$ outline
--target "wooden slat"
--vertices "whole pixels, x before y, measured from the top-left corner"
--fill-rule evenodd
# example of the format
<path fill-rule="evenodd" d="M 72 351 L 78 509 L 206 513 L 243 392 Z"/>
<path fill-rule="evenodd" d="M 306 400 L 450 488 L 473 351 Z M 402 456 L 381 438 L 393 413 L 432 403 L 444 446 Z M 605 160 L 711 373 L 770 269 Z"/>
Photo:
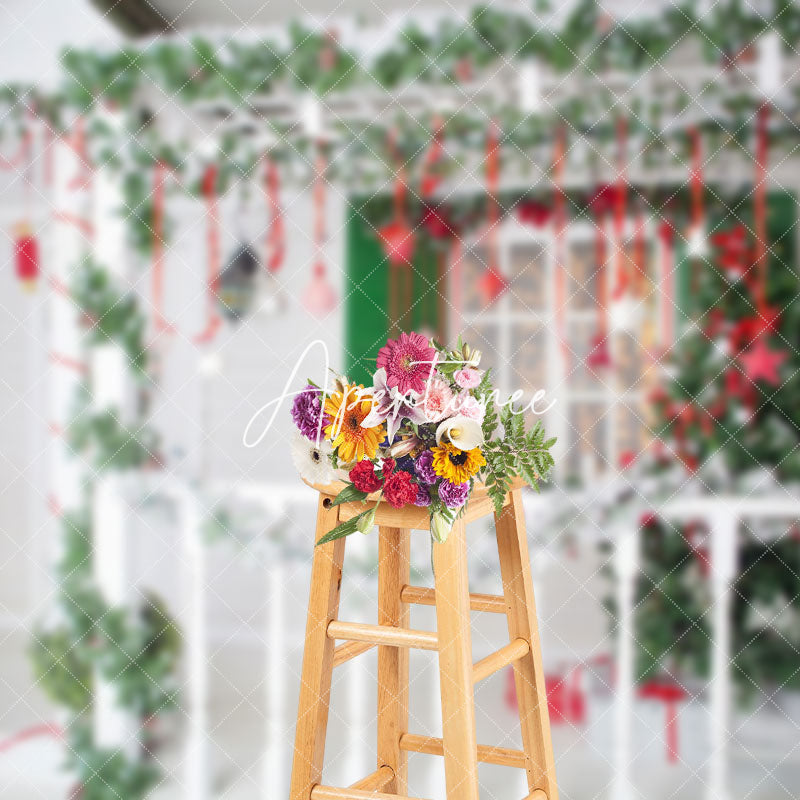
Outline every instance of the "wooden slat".
<path fill-rule="evenodd" d="M 477 749 L 477 761 L 510 767 L 525 768 L 526 757 L 523 751 L 512 749 L 478 744 Z M 413 734 L 404 734 L 400 740 L 400 747 L 406 751 L 442 756 L 444 751 L 442 739 Z"/>
<path fill-rule="evenodd" d="M 327 635 L 327 628 L 338 612 L 345 539 L 341 538 L 315 548 L 313 557 L 298 710 L 289 800 L 308 800 L 313 786 L 321 781 L 324 754 L 334 650 L 334 643 Z M 338 519 L 338 508 L 327 506 L 325 496 L 320 494 L 316 530 L 316 540 L 336 526 Z"/>
<path fill-rule="evenodd" d="M 367 642 L 377 645 L 385 645 L 397 647 L 409 647 L 428 650 L 438 650 L 438 639 L 437 634 L 432 632 L 397 628 L 389 626 L 371 625 L 359 623 L 345 622 L 335 620 L 328 625 L 327 636 L 332 639 L 345 639 L 351 641 Z"/>
<path fill-rule="evenodd" d="M 488 677 L 509 664 L 518 660 L 529 653 L 530 647 L 526 639 L 518 638 L 507 645 L 477 662 L 473 666 L 473 681 L 476 683 Z"/>
<path fill-rule="evenodd" d="M 517 490 L 512 493 L 512 502 L 495 518 L 496 534 L 504 593 L 509 610 L 507 616 L 510 639 L 522 638 L 530 643 L 530 652 L 513 664 L 523 746 L 528 757 L 527 766 L 528 787 L 530 791 L 543 790 L 549 800 L 558 800 L 558 793 L 549 719 L 545 681 L 536 613 L 521 492 Z"/>
<path fill-rule="evenodd" d="M 439 645 L 439 666 L 446 789 L 448 798 L 463 800 L 479 800 L 476 730 L 471 661 L 471 634 L 465 522 L 463 518 L 456 520 L 446 542 L 433 545 L 433 564 L 437 599 L 436 610 Z"/>
<path fill-rule="evenodd" d="M 310 794 L 311 800 L 416 800 L 418 799 L 400 795 L 383 793 L 366 790 L 359 790 L 348 788 L 337 788 L 318 784 L 312 789 Z"/>
<path fill-rule="evenodd" d="M 404 796 L 408 791 L 408 760 L 406 752 L 399 748 L 400 735 L 408 730 L 409 676 L 409 650 L 405 647 L 378 646 L 377 753 L 377 764 L 390 767 L 394 775 L 385 790 Z M 410 573 L 410 530 L 406 528 L 388 528 L 380 526 L 379 533 L 378 576 L 378 625 L 407 631 L 410 620 L 410 607 L 401 600 L 401 587 L 408 582 Z"/>
<path fill-rule="evenodd" d="M 527 796 L 524 800 L 548 800 L 547 794 L 543 790 L 537 789 Z"/>
<path fill-rule="evenodd" d="M 394 772 L 391 767 L 384 765 L 374 772 L 359 781 L 356 782 L 347 788 L 364 791 L 380 792 L 385 790 L 388 785 L 394 778 Z"/>
<path fill-rule="evenodd" d="M 366 642 L 361 642 L 351 641 L 338 646 L 334 649 L 333 666 L 336 667 L 363 653 L 372 649 L 376 645 Z"/>
<path fill-rule="evenodd" d="M 473 611 L 502 614 L 506 613 L 505 599 L 501 596 L 473 593 L 470 596 L 470 609 Z M 401 598 L 403 602 L 421 605 L 435 606 L 435 589 L 406 585 L 401 592 Z"/>

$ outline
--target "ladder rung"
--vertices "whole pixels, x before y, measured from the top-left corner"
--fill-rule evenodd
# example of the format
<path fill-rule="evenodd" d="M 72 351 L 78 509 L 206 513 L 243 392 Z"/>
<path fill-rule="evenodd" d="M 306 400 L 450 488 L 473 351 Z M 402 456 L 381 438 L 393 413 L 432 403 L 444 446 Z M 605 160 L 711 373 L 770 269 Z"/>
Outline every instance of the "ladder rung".
<path fill-rule="evenodd" d="M 317 784 L 311 789 L 311 800 L 416 800 L 418 799 L 399 795 L 382 793 L 366 790 L 360 790 L 349 788 L 337 788 Z"/>
<path fill-rule="evenodd" d="M 375 645 L 368 642 L 354 641 L 350 641 L 338 646 L 334 649 L 333 666 L 336 667 L 363 653 L 372 649 Z"/>
<path fill-rule="evenodd" d="M 365 791 L 379 792 L 385 789 L 388 784 L 392 781 L 395 775 L 394 771 L 389 765 L 382 765 L 379 769 L 357 782 L 352 784 L 349 789 Z"/>
<path fill-rule="evenodd" d="M 542 789 L 536 789 L 523 800 L 547 800 L 547 795 Z"/>
<path fill-rule="evenodd" d="M 524 752 L 512 749 L 485 745 L 478 745 L 477 750 L 478 761 L 511 767 L 526 768 L 526 757 Z M 400 739 L 400 749 L 410 752 L 415 752 L 433 755 L 444 755 L 443 742 L 441 738 L 431 737 L 413 734 L 403 734 Z"/>
<path fill-rule="evenodd" d="M 328 637 L 334 639 L 343 639 L 351 641 L 367 642 L 376 645 L 383 645 L 431 650 L 438 650 L 438 638 L 437 633 L 400 628 L 391 626 L 371 625 L 334 620 L 329 623 L 327 630 Z"/>
<path fill-rule="evenodd" d="M 476 683 L 488 677 L 509 664 L 523 657 L 529 653 L 530 649 L 529 643 L 522 638 L 518 638 L 507 645 L 474 664 L 473 669 L 473 682 Z"/>
<path fill-rule="evenodd" d="M 470 610 L 483 612 L 505 614 L 506 610 L 505 599 L 501 596 L 470 593 Z M 435 606 L 435 589 L 406 585 L 401 591 L 401 598 L 402 602 L 424 605 Z"/>

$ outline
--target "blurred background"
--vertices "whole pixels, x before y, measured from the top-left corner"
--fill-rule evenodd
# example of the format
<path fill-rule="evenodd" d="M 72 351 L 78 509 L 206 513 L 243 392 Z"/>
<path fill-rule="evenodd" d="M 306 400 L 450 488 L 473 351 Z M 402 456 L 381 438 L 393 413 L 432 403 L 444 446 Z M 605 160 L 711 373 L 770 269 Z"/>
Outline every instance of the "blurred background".
<path fill-rule="evenodd" d="M 266 799 L 287 798 L 317 500 L 290 463 L 288 403 L 255 448 L 242 444 L 247 422 L 269 401 L 324 374 L 324 339 L 334 368 L 362 381 L 386 336 L 411 329 L 478 347 L 502 392 L 547 390 L 546 429 L 558 438 L 555 476 L 540 494 L 525 497 L 559 785 L 563 800 L 694 797 L 770 800 L 800 796 L 800 314 L 797 243 L 800 4 L 787 0 L 496 2 L 475 7 L 460 0 L 422 0 L 402 10 L 387 2 L 102 0 L 0 3 L 0 212 L 2 223 L 0 286 L 0 794 L 9 800 Z M 325 781 L 344 787 L 375 769 L 375 651 L 335 671 Z M 377 537 L 356 537 L 347 544 L 342 618 L 375 622 Z M 513 679 L 503 670 L 476 692 L 479 742 L 519 747 Z M 437 663 L 428 653 L 412 654 L 412 732 L 439 734 Z M 491 531 L 469 530 L 472 591 L 499 592 L 499 569 Z M 445 797 L 441 760 L 412 753 L 410 794 L 435 800 Z M 517 799 L 528 793 L 519 770 L 481 766 L 484 797 Z M 473 616 L 476 661 L 505 642 L 498 619 Z M 415 583 L 431 585 L 427 538 L 413 543 Z M 431 609 L 418 607 L 411 627 L 433 629 Z"/>

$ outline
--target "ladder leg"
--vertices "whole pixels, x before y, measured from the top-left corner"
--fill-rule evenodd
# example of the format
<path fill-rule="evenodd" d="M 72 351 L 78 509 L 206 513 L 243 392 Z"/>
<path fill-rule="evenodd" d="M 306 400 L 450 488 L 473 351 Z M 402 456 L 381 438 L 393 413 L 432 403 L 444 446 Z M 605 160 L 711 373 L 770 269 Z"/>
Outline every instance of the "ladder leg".
<path fill-rule="evenodd" d="M 313 786 L 321 782 L 335 642 L 327 636 L 327 626 L 337 615 L 339 602 L 345 539 L 341 538 L 315 548 L 313 558 L 305 642 L 299 699 L 290 793 L 290 800 L 309 800 Z M 338 519 L 338 507 L 326 508 L 324 504 L 327 498 L 320 494 L 315 541 L 336 526 Z"/>
<path fill-rule="evenodd" d="M 514 664 L 514 670 L 529 791 L 541 790 L 546 794 L 547 800 L 557 800 L 558 796 L 543 667 L 530 566 L 524 516 L 520 490 L 515 490 L 511 496 L 511 501 L 495 519 L 500 566 L 507 611 L 509 634 L 512 641 L 519 636 L 530 643 L 529 653 Z"/>
<path fill-rule="evenodd" d="M 447 800 L 479 800 L 477 764 L 477 749 L 473 686 L 469 596 L 465 526 L 463 519 L 455 523 L 446 542 L 433 544 L 440 681 L 441 690 L 444 761 L 447 793 Z"/>
<path fill-rule="evenodd" d="M 400 736 L 408 732 L 409 649 L 405 647 L 378 646 L 377 765 L 379 769 L 384 766 L 390 766 L 395 776 L 384 791 L 391 794 L 407 795 L 407 753 L 400 749 Z M 378 597 L 378 625 L 409 628 L 409 606 L 401 600 L 401 589 L 410 582 L 410 529 L 380 527 L 379 534 Z"/>

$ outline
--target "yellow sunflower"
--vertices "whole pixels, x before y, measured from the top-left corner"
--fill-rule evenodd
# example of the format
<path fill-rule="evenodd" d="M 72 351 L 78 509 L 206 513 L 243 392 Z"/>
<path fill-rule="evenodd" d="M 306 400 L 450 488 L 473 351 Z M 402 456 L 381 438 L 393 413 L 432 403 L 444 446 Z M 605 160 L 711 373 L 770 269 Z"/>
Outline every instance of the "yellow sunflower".
<path fill-rule="evenodd" d="M 443 443 L 442 445 L 432 448 L 433 458 L 432 466 L 435 473 L 453 483 L 462 483 L 467 481 L 481 469 L 486 463 L 479 447 L 464 451 L 449 443 Z"/>
<path fill-rule="evenodd" d="M 379 444 L 385 436 L 384 424 L 369 428 L 362 427 L 361 423 L 367 416 L 372 408 L 373 400 L 371 395 L 365 395 L 363 385 L 344 386 L 344 391 L 338 391 L 327 397 L 325 403 L 325 413 L 331 420 L 325 428 L 325 434 L 334 448 L 338 448 L 338 457 L 341 464 L 361 460 L 365 455 L 370 459 L 374 458 Z"/>

